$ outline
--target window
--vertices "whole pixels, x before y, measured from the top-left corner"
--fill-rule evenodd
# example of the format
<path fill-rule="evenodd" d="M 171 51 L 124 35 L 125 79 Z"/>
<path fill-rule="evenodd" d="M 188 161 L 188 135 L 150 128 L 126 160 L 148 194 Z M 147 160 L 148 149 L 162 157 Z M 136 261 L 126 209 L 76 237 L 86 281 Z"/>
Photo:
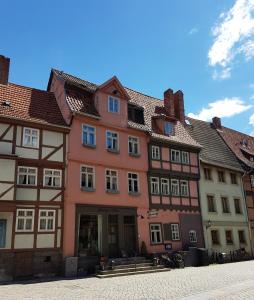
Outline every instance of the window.
<path fill-rule="evenodd" d="M 240 199 L 236 199 L 238 198 L 234 199 L 235 211 L 236 214 L 241 214 L 242 212 L 241 208 Z"/>
<path fill-rule="evenodd" d="M 5 219 L 0 219 L 0 248 L 5 248 L 6 246 L 6 234 L 7 220 Z"/>
<path fill-rule="evenodd" d="M 179 188 L 179 180 L 173 179 L 171 181 L 171 192 L 172 196 L 179 196 L 180 193 Z"/>
<path fill-rule="evenodd" d="M 128 140 L 128 148 L 129 154 L 134 155 L 138 155 L 139 153 L 139 138 L 135 137 L 129 137 Z"/>
<path fill-rule="evenodd" d="M 55 210 L 39 210 L 39 220 L 38 231 L 54 231 L 55 229 Z"/>
<path fill-rule="evenodd" d="M 219 234 L 218 230 L 211 230 L 211 232 L 212 244 L 217 245 L 219 245 L 220 244 L 219 239 Z"/>
<path fill-rule="evenodd" d="M 53 187 L 61 187 L 61 181 L 62 171 L 60 170 L 48 169 L 44 169 L 44 186 Z"/>
<path fill-rule="evenodd" d="M 164 134 L 167 135 L 171 135 L 173 132 L 173 124 L 169 122 L 165 122 L 164 125 Z"/>
<path fill-rule="evenodd" d="M 237 184 L 237 175 L 234 173 L 230 173 L 231 180 L 231 184 Z"/>
<path fill-rule="evenodd" d="M 139 124 L 144 124 L 144 112 L 143 108 L 139 107 L 137 107 L 128 103 L 128 120 L 132 121 Z"/>
<path fill-rule="evenodd" d="M 81 166 L 81 187 L 87 189 L 91 189 L 91 190 L 95 188 L 95 169 L 94 167 L 86 166 Z"/>
<path fill-rule="evenodd" d="M 24 128 L 23 135 L 23 146 L 27 147 L 38 148 L 39 146 L 39 130 L 30 128 Z"/>
<path fill-rule="evenodd" d="M 82 140 L 83 144 L 88 146 L 95 147 L 96 143 L 96 131 L 95 127 L 88 125 L 83 124 L 82 127 Z"/>
<path fill-rule="evenodd" d="M 151 194 L 157 195 L 160 194 L 159 182 L 159 178 L 157 177 L 152 177 L 150 178 Z"/>
<path fill-rule="evenodd" d="M 171 224 L 171 228 L 172 240 L 175 241 L 180 240 L 179 225 L 177 224 Z"/>
<path fill-rule="evenodd" d="M 210 195 L 207 196 L 208 208 L 208 212 L 216 212 L 215 205 L 214 196 Z"/>
<path fill-rule="evenodd" d="M 171 161 L 174 162 L 181 163 L 181 160 L 180 151 L 178 150 L 171 149 Z"/>
<path fill-rule="evenodd" d="M 212 180 L 211 171 L 212 170 L 208 168 L 204 168 L 204 173 L 206 181 L 207 180 Z"/>
<path fill-rule="evenodd" d="M 151 150 L 152 154 L 152 159 L 157 160 L 161 159 L 160 158 L 160 147 L 158 146 L 152 146 L 151 148 L 152 152 Z"/>
<path fill-rule="evenodd" d="M 113 132 L 109 131 L 107 131 L 106 134 L 106 148 L 109 150 L 113 151 L 117 151 L 119 150 L 118 139 L 118 133 Z"/>
<path fill-rule="evenodd" d="M 119 99 L 115 98 L 111 96 L 109 96 L 108 101 L 108 112 L 117 113 L 119 113 L 120 109 L 120 103 Z"/>
<path fill-rule="evenodd" d="M 254 187 L 254 175 L 249 176 L 251 177 L 251 186 Z"/>
<path fill-rule="evenodd" d="M 225 183 L 225 176 L 224 171 L 218 171 L 218 181 L 221 182 Z"/>
<path fill-rule="evenodd" d="M 150 231 L 151 243 L 153 244 L 157 244 L 162 243 L 162 242 L 161 225 L 159 224 L 150 224 Z"/>
<path fill-rule="evenodd" d="M 112 192 L 117 192 L 118 190 L 118 172 L 114 170 L 106 170 L 106 190 Z"/>
<path fill-rule="evenodd" d="M 191 243 L 197 243 L 197 235 L 195 230 L 190 230 L 189 233 L 189 239 Z"/>
<path fill-rule="evenodd" d="M 229 206 L 228 199 L 225 197 L 221 197 L 222 205 L 222 209 L 223 213 L 229 213 L 230 211 L 229 210 Z"/>
<path fill-rule="evenodd" d="M 164 195 L 169 195 L 170 193 L 169 179 L 163 178 L 161 178 L 161 194 Z"/>
<path fill-rule="evenodd" d="M 128 192 L 131 193 L 138 193 L 139 191 L 139 185 L 138 174 L 136 173 L 128 173 Z"/>
<path fill-rule="evenodd" d="M 239 243 L 243 244 L 247 244 L 246 243 L 245 233 L 244 230 L 238 230 Z"/>
<path fill-rule="evenodd" d="M 190 196 L 189 195 L 189 192 L 188 181 L 184 180 L 181 180 L 180 183 L 181 196 L 186 197 Z"/>
<path fill-rule="evenodd" d="M 189 164 L 189 153 L 185 151 L 182 151 L 182 163 L 185 164 Z"/>
<path fill-rule="evenodd" d="M 225 233 L 226 240 L 226 244 L 233 244 L 232 233 L 232 231 L 230 230 L 226 230 Z"/>
<path fill-rule="evenodd" d="M 16 222 L 16 231 L 29 231 L 29 232 L 33 231 L 34 215 L 34 210 L 32 209 L 17 209 Z"/>
<path fill-rule="evenodd" d="M 37 183 L 37 168 L 27 167 L 20 166 L 19 168 L 18 166 L 18 184 L 23 185 L 36 185 Z"/>

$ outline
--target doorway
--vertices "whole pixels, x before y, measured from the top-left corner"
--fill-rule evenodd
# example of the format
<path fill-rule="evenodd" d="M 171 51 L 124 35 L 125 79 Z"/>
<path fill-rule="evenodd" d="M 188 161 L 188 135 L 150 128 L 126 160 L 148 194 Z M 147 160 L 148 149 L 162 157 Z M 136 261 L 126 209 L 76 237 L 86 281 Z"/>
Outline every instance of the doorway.
<path fill-rule="evenodd" d="M 124 246 L 125 250 L 130 256 L 134 255 L 137 249 L 136 248 L 136 223 L 135 216 L 131 215 L 132 216 L 124 216 L 124 239 Z"/>

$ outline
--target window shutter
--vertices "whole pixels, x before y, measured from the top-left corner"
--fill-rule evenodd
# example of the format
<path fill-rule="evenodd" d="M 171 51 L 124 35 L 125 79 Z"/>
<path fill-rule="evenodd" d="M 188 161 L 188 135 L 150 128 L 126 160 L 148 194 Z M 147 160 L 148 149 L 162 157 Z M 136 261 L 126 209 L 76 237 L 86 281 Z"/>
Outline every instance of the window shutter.
<path fill-rule="evenodd" d="M 163 230 L 164 236 L 164 240 L 172 240 L 171 224 L 170 223 L 167 223 L 163 224 Z"/>

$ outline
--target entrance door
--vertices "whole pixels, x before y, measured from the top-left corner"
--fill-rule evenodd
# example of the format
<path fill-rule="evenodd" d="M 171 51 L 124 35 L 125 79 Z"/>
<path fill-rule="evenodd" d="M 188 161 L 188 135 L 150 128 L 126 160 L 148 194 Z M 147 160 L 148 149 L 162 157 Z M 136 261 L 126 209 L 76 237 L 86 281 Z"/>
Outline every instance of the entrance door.
<path fill-rule="evenodd" d="M 0 248 L 5 248 L 6 242 L 6 223 L 7 223 L 5 219 L 0 219 Z"/>
<path fill-rule="evenodd" d="M 108 215 L 108 247 L 109 257 L 118 257 L 119 253 L 119 241 L 118 236 L 119 232 L 118 219 L 118 215 Z"/>
<path fill-rule="evenodd" d="M 124 244 L 125 250 L 131 257 L 136 251 L 136 229 L 135 216 L 124 216 Z"/>
<path fill-rule="evenodd" d="M 100 255 L 101 251 L 101 237 L 102 225 L 101 216 L 99 215 L 81 215 L 80 217 L 79 234 L 79 255 L 82 256 L 96 256 Z"/>

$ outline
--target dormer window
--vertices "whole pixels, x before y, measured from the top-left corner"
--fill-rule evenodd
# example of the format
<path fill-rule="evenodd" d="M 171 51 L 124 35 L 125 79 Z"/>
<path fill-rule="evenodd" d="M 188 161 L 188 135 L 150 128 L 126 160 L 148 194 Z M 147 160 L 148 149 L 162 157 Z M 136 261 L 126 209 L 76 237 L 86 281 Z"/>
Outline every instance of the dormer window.
<path fill-rule="evenodd" d="M 120 111 L 120 103 L 119 99 L 115 98 L 116 97 L 109 96 L 108 101 L 108 112 L 115 113 L 119 113 Z"/>
<path fill-rule="evenodd" d="M 167 135 L 172 135 L 173 131 L 173 124 L 169 122 L 165 122 L 164 125 L 164 134 Z"/>
<path fill-rule="evenodd" d="M 132 121 L 139 124 L 144 124 L 144 112 L 143 108 L 137 107 L 133 105 L 129 104 L 128 105 L 128 120 Z"/>

